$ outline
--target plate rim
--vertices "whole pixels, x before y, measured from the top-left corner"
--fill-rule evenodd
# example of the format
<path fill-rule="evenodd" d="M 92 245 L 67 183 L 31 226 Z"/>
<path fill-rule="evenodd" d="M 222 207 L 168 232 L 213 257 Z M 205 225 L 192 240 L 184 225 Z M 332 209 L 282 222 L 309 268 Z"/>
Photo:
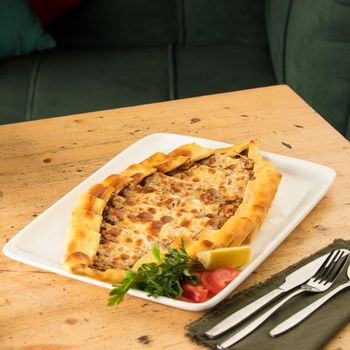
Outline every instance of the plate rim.
<path fill-rule="evenodd" d="M 244 268 L 238 277 L 227 286 L 224 290 L 205 302 L 201 303 L 190 303 L 165 297 L 149 297 L 146 292 L 132 289 L 127 294 L 169 306 L 189 311 L 201 311 L 206 310 L 216 305 L 230 294 L 269 256 L 310 212 L 325 195 L 333 183 L 336 177 L 335 170 L 327 166 L 317 163 L 266 151 L 261 151 L 263 156 L 275 158 L 290 163 L 296 162 L 300 165 L 310 167 L 321 172 L 324 177 L 324 186 L 317 192 L 312 201 L 309 201 L 302 211 L 302 215 L 297 216 L 277 234 L 274 238 L 247 267 Z M 48 271 L 62 275 L 70 278 L 102 287 L 108 288 L 112 287 L 110 283 L 102 282 L 88 277 L 71 274 L 67 271 L 50 266 L 44 266 L 39 262 L 31 261 L 29 262 L 27 258 L 20 255 L 21 250 L 16 244 L 33 226 L 37 225 L 41 218 L 50 214 L 55 208 L 59 204 L 63 202 L 82 188 L 96 177 L 125 154 L 131 151 L 150 139 L 160 137 L 177 137 L 190 139 L 193 142 L 211 142 L 220 144 L 219 148 L 232 145 L 225 142 L 188 135 L 169 133 L 152 133 L 136 141 L 128 146 L 83 180 L 55 202 L 13 236 L 3 247 L 3 253 L 11 259 Z"/>

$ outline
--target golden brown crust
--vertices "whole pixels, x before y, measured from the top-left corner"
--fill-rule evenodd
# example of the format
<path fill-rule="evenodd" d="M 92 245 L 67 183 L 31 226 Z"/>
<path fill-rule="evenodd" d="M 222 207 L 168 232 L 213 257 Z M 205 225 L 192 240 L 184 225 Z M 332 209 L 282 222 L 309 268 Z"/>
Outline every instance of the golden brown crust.
<path fill-rule="evenodd" d="M 249 149 L 249 144 L 245 143 L 247 144 L 242 144 L 234 145 L 230 147 L 217 149 L 216 148 L 215 153 L 227 154 L 232 155 L 240 154 L 242 152 Z"/>
<path fill-rule="evenodd" d="M 94 196 L 103 200 L 107 203 L 111 195 L 114 191 L 115 190 L 114 187 L 108 185 L 104 186 L 103 184 L 96 184 L 89 188 L 88 193 Z"/>
<path fill-rule="evenodd" d="M 164 173 L 170 172 L 171 171 L 186 163 L 189 159 L 188 157 L 182 156 L 175 156 L 173 157 L 169 157 L 169 159 L 163 162 L 156 165 L 157 171 Z"/>
<path fill-rule="evenodd" d="M 95 196 L 89 193 L 80 193 L 76 207 L 76 208 L 83 209 L 90 211 L 98 215 L 102 215 L 106 202 L 102 199 Z"/>
<path fill-rule="evenodd" d="M 160 152 L 158 152 L 153 155 L 145 160 L 141 162 L 141 164 L 149 166 L 156 168 L 157 171 L 164 173 L 166 173 L 173 170 L 177 168 L 188 161 L 189 159 L 188 157 L 182 156 L 170 156 Z"/>
<path fill-rule="evenodd" d="M 107 188 L 113 188 L 113 192 L 119 193 L 124 187 L 128 185 L 132 182 L 132 178 L 130 177 L 123 176 L 118 174 L 112 174 L 105 179 L 103 180 L 102 185 Z"/>
<path fill-rule="evenodd" d="M 97 251 L 100 239 L 100 233 L 88 228 L 78 226 L 71 224 L 69 230 L 66 240 L 66 254 L 64 258 L 64 263 L 67 267 L 71 268 L 77 265 L 89 265 L 92 261 Z"/>
<path fill-rule="evenodd" d="M 120 175 L 133 178 L 137 177 L 138 178 L 142 178 L 140 181 L 145 177 L 150 175 L 156 171 L 156 169 L 148 165 L 140 164 L 133 164 L 121 172 Z"/>
<path fill-rule="evenodd" d="M 92 278 L 105 282 L 112 283 L 116 283 L 121 281 L 124 279 L 126 272 L 124 269 L 108 269 L 104 271 L 102 271 L 88 267 L 88 264 L 85 265 L 81 264 L 76 264 L 69 269 L 72 273 Z"/>
<path fill-rule="evenodd" d="M 94 212 L 85 209 L 75 208 L 72 212 L 71 216 L 70 225 L 70 226 L 85 227 L 91 230 L 99 232 L 102 220 L 102 216 L 94 213 Z"/>
<path fill-rule="evenodd" d="M 93 260 L 98 249 L 100 237 L 99 231 L 102 220 L 102 213 L 112 193 L 118 194 L 123 188 L 132 183 L 136 184 L 140 182 L 146 177 L 156 172 L 166 173 L 175 169 L 184 164 L 189 164 L 209 157 L 215 153 L 219 153 L 233 156 L 244 153 L 254 161 L 254 177 L 247 184 L 242 201 L 235 213 L 217 230 L 205 228 L 194 238 L 178 236 L 171 245 L 175 247 L 179 247 L 183 238 L 187 253 L 194 258 L 199 251 L 230 246 L 238 246 L 244 243 L 250 243 L 261 225 L 271 205 L 281 179 L 281 175 L 270 162 L 261 158 L 259 150 L 260 144 L 259 140 L 253 140 L 247 144 L 242 144 L 215 150 L 205 148 L 195 144 L 184 145 L 167 154 L 159 152 L 146 159 L 139 164 L 133 164 L 119 174 L 112 174 L 99 184 L 92 186 L 87 192 L 79 197 L 77 205 L 72 214 L 67 239 L 66 255 L 63 260 L 64 266 L 73 273 L 87 276 L 108 282 L 119 282 L 125 277 L 125 269 L 109 269 L 102 271 L 89 267 Z"/>
<path fill-rule="evenodd" d="M 171 157 L 182 156 L 187 157 L 193 162 L 209 157 L 210 155 L 214 154 L 215 150 L 213 149 L 208 149 L 200 146 L 194 143 L 193 143 L 191 144 L 184 145 L 176 149 L 169 153 L 170 158 Z"/>

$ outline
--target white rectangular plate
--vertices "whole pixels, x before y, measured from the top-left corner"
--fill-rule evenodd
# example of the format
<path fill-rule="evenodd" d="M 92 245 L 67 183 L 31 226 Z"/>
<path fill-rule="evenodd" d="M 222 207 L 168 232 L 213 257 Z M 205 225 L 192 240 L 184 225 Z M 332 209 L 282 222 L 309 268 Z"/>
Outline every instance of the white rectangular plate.
<path fill-rule="evenodd" d="M 138 163 L 154 153 L 160 151 L 166 153 L 181 145 L 194 142 L 208 148 L 218 148 L 231 146 L 225 143 L 188 136 L 163 133 L 150 135 L 140 140 L 126 149 L 89 177 L 44 212 L 22 230 L 5 245 L 4 252 L 10 258 L 36 267 L 99 286 L 111 289 L 111 284 L 84 277 L 71 274 L 64 270 L 60 263 L 64 252 L 64 240 L 71 211 L 75 205 L 79 193 L 84 192 L 93 184 L 98 183 L 111 174 L 118 173 L 133 163 Z M 130 290 L 128 294 L 181 309 L 193 311 L 201 311 L 212 307 L 224 299 L 254 271 L 306 216 L 324 195 L 331 185 L 335 178 L 335 170 L 318 164 L 270 153 L 263 152 L 263 156 L 274 163 L 283 174 L 282 180 L 271 209 L 256 237 L 252 245 L 252 259 L 242 270 L 241 274 L 222 291 L 214 297 L 203 303 L 189 303 L 164 297 L 152 298 L 147 296 L 147 293 L 136 290 Z"/>

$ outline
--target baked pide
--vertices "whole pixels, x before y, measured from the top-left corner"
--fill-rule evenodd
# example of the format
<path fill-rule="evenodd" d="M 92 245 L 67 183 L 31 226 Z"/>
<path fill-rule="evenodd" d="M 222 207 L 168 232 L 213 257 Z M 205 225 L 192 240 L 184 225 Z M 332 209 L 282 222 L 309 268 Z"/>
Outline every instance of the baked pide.
<path fill-rule="evenodd" d="M 248 143 L 220 149 L 208 149 L 195 144 L 184 145 L 167 154 L 156 153 L 138 164 L 133 164 L 120 173 L 111 175 L 79 196 L 76 206 L 72 212 L 66 242 L 66 251 L 63 261 L 64 266 L 72 273 L 91 277 L 100 280 L 113 283 L 120 282 L 124 279 L 126 269 L 137 266 L 149 256 L 153 243 L 164 249 L 169 246 L 178 247 L 183 243 L 189 256 L 195 259 L 199 251 L 245 244 L 250 244 L 268 212 L 282 177 L 272 163 L 262 158 L 259 151 L 260 143 L 257 139 Z"/>

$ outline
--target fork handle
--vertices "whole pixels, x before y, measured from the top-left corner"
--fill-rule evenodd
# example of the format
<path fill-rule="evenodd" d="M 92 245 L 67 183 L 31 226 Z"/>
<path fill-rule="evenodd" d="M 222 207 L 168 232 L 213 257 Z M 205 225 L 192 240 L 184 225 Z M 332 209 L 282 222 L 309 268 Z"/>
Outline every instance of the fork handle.
<path fill-rule="evenodd" d="M 260 310 L 271 302 L 285 292 L 284 290 L 277 288 L 268 293 L 251 303 L 242 308 L 226 318 L 215 326 L 205 332 L 206 336 L 212 339 L 217 337 L 223 333 L 237 325 Z"/>
<path fill-rule="evenodd" d="M 297 325 L 310 315 L 326 302 L 330 299 L 335 295 L 344 289 L 350 287 L 350 281 L 339 286 L 314 302 L 293 315 L 278 325 L 270 331 L 269 335 L 273 337 L 277 336 L 289 330 Z"/>
<path fill-rule="evenodd" d="M 284 304 L 295 296 L 306 291 L 300 288 L 295 291 L 284 298 L 278 303 L 270 309 L 260 316 L 254 320 L 241 330 L 217 346 L 218 349 L 225 349 L 233 345 L 245 337 L 252 332 L 257 328 L 276 311 Z"/>

